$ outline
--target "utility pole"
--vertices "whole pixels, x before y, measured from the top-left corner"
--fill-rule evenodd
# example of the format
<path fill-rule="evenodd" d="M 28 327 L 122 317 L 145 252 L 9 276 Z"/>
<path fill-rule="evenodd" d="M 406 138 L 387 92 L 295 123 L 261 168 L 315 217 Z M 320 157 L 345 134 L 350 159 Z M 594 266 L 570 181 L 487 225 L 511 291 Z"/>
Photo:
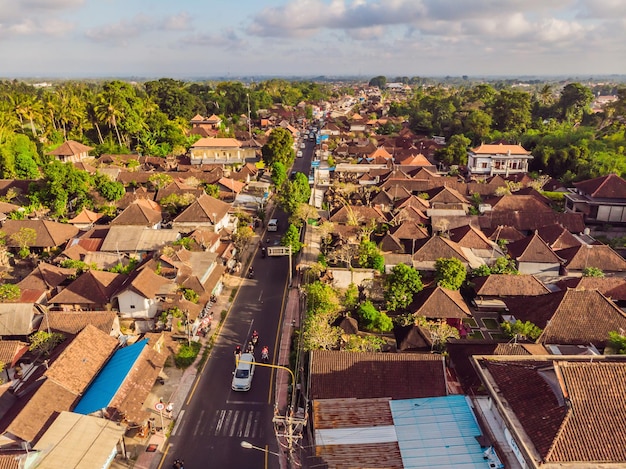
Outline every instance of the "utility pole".
<path fill-rule="evenodd" d="M 247 93 L 247 106 L 248 116 L 247 114 L 248 119 L 248 123 L 249 139 L 252 140 L 251 129 L 251 117 L 250 104 L 249 93 Z"/>

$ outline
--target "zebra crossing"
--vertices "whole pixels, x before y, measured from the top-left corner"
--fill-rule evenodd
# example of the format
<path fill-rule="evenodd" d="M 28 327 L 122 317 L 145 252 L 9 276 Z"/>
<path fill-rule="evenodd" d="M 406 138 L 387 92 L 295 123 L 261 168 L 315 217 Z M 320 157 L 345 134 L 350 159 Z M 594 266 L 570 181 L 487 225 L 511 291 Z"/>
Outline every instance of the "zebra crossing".
<path fill-rule="evenodd" d="M 220 409 L 215 411 L 209 430 L 212 436 L 221 437 L 256 438 L 262 436 L 261 416 L 262 412 L 259 410 Z"/>

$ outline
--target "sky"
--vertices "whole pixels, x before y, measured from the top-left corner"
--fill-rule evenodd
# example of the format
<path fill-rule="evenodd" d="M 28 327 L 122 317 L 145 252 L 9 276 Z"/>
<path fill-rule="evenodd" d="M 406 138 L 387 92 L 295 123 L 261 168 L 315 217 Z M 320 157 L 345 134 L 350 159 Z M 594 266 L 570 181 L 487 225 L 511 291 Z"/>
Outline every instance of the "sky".
<path fill-rule="evenodd" d="M 626 0 L 0 0 L 0 78 L 48 77 L 52 78 L 131 77 L 188 79 L 205 77 L 282 76 L 288 77 L 395 76 L 594 76 L 626 73 Z"/>

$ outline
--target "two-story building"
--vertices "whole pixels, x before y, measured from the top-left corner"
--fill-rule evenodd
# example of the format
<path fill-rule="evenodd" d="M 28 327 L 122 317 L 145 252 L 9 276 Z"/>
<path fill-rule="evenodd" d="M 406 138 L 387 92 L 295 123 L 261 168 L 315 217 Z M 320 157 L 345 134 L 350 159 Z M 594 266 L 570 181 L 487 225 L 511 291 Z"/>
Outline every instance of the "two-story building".
<path fill-rule="evenodd" d="M 565 208 L 566 212 L 575 213 L 583 213 L 586 223 L 626 223 L 626 181 L 615 174 L 608 175 L 574 183 L 575 190 L 565 195 Z"/>
<path fill-rule="evenodd" d="M 528 168 L 529 162 L 533 157 L 530 152 L 526 150 L 520 145 L 501 144 L 483 144 L 468 151 L 468 169 L 470 174 L 480 176 L 492 176 L 498 174 L 507 175 L 524 173 L 528 172 Z"/>
<path fill-rule="evenodd" d="M 222 164 L 226 165 L 241 164 L 245 164 L 247 160 L 254 160 L 256 156 L 255 148 L 243 146 L 242 142 L 234 138 L 214 138 L 209 137 L 202 138 L 192 145 L 189 151 L 191 165 L 210 164 Z"/>

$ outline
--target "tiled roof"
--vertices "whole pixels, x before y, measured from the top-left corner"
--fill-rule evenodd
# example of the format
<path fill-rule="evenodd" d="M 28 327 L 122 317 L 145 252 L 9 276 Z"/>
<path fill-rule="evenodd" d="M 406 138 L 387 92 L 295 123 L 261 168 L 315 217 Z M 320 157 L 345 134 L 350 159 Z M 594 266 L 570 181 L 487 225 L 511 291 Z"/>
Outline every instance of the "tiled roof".
<path fill-rule="evenodd" d="M 130 289 L 147 299 L 154 299 L 165 285 L 170 284 L 175 287 L 174 282 L 155 273 L 152 269 L 145 267 L 146 268 L 139 269 L 132 273 L 128 280 L 124 284 L 119 291 Z"/>
<path fill-rule="evenodd" d="M 569 270 L 582 270 L 588 267 L 593 267 L 598 268 L 605 272 L 621 272 L 626 271 L 626 260 L 609 246 L 601 244 L 596 244 L 592 245 L 580 245 L 560 250 L 556 253 L 561 257 L 566 260 L 565 267 Z"/>
<path fill-rule="evenodd" d="M 498 408 L 512 421 L 509 430 L 516 433 L 518 439 L 524 440 L 537 467 L 623 467 L 626 462 L 626 435 L 622 423 L 626 415 L 626 393 L 622 392 L 626 385 L 626 362 L 620 358 L 600 358 L 596 360 L 567 358 L 560 360 L 549 357 L 479 357 L 476 362 L 485 379 L 495 391 L 492 397 L 499 402 Z"/>
<path fill-rule="evenodd" d="M 426 215 L 418 208 L 412 205 L 407 205 L 402 208 L 394 215 L 393 220 L 395 222 L 399 222 L 412 221 L 419 224 L 428 224 L 430 221 L 427 215 Z"/>
<path fill-rule="evenodd" d="M 67 221 L 71 224 L 94 223 L 104 215 L 97 213 L 93 212 L 85 208 L 73 218 Z"/>
<path fill-rule="evenodd" d="M 494 245 L 485 235 L 480 229 L 477 229 L 470 225 L 465 225 L 450 230 L 450 239 L 462 247 L 478 249 L 493 249 Z"/>
<path fill-rule="evenodd" d="M 530 360 L 521 362 L 511 362 L 491 360 L 485 360 L 485 365 L 498 387 L 501 394 L 509 405 L 536 448 L 542 458 L 546 457 L 567 415 L 567 407 L 561 398 L 557 397 L 552 389 L 551 384 L 538 370 L 546 367 L 546 363 L 534 363 Z"/>
<path fill-rule="evenodd" d="M 510 152 L 511 155 L 530 155 L 530 152 L 526 150 L 520 145 L 506 145 L 501 143 L 499 144 L 482 144 L 479 146 L 472 149 L 472 153 L 478 154 L 485 155 L 483 154 L 492 155 L 506 155 Z"/>
<path fill-rule="evenodd" d="M 205 137 L 207 138 L 202 138 L 195 142 L 191 147 L 194 148 L 219 148 L 228 147 L 237 148 L 241 146 L 241 142 L 233 138 L 225 138 L 209 137 Z"/>
<path fill-rule="evenodd" d="M 69 285 L 53 298 L 49 300 L 49 304 L 88 304 L 103 305 L 109 303 L 113 294 L 117 291 L 127 277 L 126 275 L 103 271 L 95 271 L 89 270 L 81 275 Z"/>
<path fill-rule="evenodd" d="M 506 195 L 499 198 L 489 199 L 486 202 L 492 206 L 492 211 L 496 212 L 505 211 L 519 211 L 537 213 L 551 213 L 552 209 L 547 205 L 538 200 L 537 198 L 531 195 Z"/>
<path fill-rule="evenodd" d="M 415 295 L 413 301 L 407 308 L 410 312 L 416 316 L 422 316 L 431 319 L 465 318 L 471 316 L 471 312 L 461 294 L 458 290 L 451 290 L 438 286 L 434 288 L 427 288 Z"/>
<path fill-rule="evenodd" d="M 615 174 L 610 174 L 608 175 L 575 183 L 574 186 L 581 192 L 594 198 L 615 199 L 626 199 L 626 181 Z"/>
<path fill-rule="evenodd" d="M 578 239 L 574 237 L 572 233 L 567 230 L 562 226 L 558 224 L 553 224 L 551 225 L 545 226 L 538 229 L 537 232 L 542 239 L 554 250 L 558 250 L 582 245 Z"/>
<path fill-rule="evenodd" d="M 51 418 L 58 412 L 71 410 L 77 399 L 86 389 L 116 348 L 118 343 L 116 339 L 88 324 L 81 333 L 76 336 L 45 373 L 47 378 L 41 386 L 35 392 L 21 411 L 8 427 L 8 431 L 26 441 L 32 442 L 39 437 L 51 422 Z"/>
<path fill-rule="evenodd" d="M 197 199 L 179 215 L 174 219 L 174 223 L 207 222 L 214 224 L 223 219 L 230 209 L 231 205 L 208 195 L 203 194 Z"/>
<path fill-rule="evenodd" d="M 403 208 L 409 206 L 413 206 L 413 207 L 421 210 L 428 209 L 430 205 L 429 201 L 420 197 L 413 195 L 411 195 L 405 198 L 401 198 L 396 205 L 395 208 Z M 404 190 L 406 189 L 401 188 L 396 191 L 389 189 L 388 192 L 391 191 L 395 194 L 400 193 L 400 189 Z M 398 198 L 395 199 L 398 200 Z"/>
<path fill-rule="evenodd" d="M 55 247 L 60 246 L 66 242 L 71 238 L 77 235 L 79 231 L 76 227 L 70 224 L 53 222 L 44 220 L 13 220 L 9 219 L 4 222 L 2 229 L 6 234 L 6 241 L 8 246 L 18 246 L 11 238 L 12 234 L 17 233 L 23 228 L 29 228 L 35 230 L 37 235 L 34 243 L 29 246 L 36 247 Z"/>
<path fill-rule="evenodd" d="M 88 152 L 93 149 L 93 148 L 72 140 L 68 140 L 62 144 L 52 151 L 48 153 L 49 155 L 60 156 L 70 156 Z"/>
<path fill-rule="evenodd" d="M 560 462 L 581 461 L 599 464 L 612 462 L 626 465 L 626 431 L 622 428 L 626 414 L 626 363 L 587 363 L 558 362 L 559 370 L 564 379 L 570 406 L 568 418 L 564 422 L 558 435 L 546 457 L 547 462 Z"/>
<path fill-rule="evenodd" d="M 373 220 L 382 223 L 387 221 L 383 213 L 378 209 L 365 206 L 350 205 L 349 207 L 343 206 L 330 216 L 330 221 L 334 223 L 339 223 L 346 224 L 350 223 L 351 217 L 350 213 L 353 212 L 355 220 L 360 224 L 369 224 Z"/>
<path fill-rule="evenodd" d="M 55 382 L 76 395 L 81 395 L 105 363 L 118 345 L 118 341 L 107 333 L 101 331 L 93 325 L 87 325 L 72 341 L 52 364 L 45 374 L 48 379 Z"/>
<path fill-rule="evenodd" d="M 488 276 L 474 278 L 471 282 L 474 290 L 477 296 L 533 296 L 546 294 L 550 291 L 542 282 L 532 275 L 515 275 L 493 274 Z"/>
<path fill-rule="evenodd" d="M 536 232 L 534 234 L 521 240 L 513 242 L 507 245 L 508 254 L 514 259 L 520 262 L 561 264 L 562 260 L 541 238 Z"/>
<path fill-rule="evenodd" d="M 626 330 L 626 314 L 597 290 L 577 290 L 570 289 L 563 291 L 534 297 L 514 298 L 504 298 L 510 313 L 517 319 L 531 322 L 544 330 L 536 342 L 546 344 L 587 345 L 591 343 L 601 350 L 607 344 L 609 331 Z"/>
<path fill-rule="evenodd" d="M 441 187 L 432 189 L 427 192 L 430 196 L 429 201 L 431 205 L 435 203 L 453 204 L 456 203 L 468 204 L 468 200 L 456 190 L 452 188 L 445 187 Z"/>
<path fill-rule="evenodd" d="M 350 398 L 363 399 L 383 397 L 394 399 L 405 399 L 419 397 L 429 397 L 446 395 L 446 388 L 444 368 L 441 356 L 428 354 L 378 353 L 359 353 L 335 351 L 312 351 L 311 356 L 311 396 L 312 400 L 323 399 Z"/>
<path fill-rule="evenodd" d="M 493 353 L 495 355 L 525 355 L 523 356 L 532 355 L 548 355 L 547 350 L 540 344 L 509 343 L 498 343 Z"/>
<path fill-rule="evenodd" d="M 161 222 L 162 220 L 162 215 L 159 205 L 147 199 L 138 199 L 130 204 L 126 209 L 110 222 L 110 225 L 130 225 L 151 226 Z"/>
<path fill-rule="evenodd" d="M 564 290 L 568 288 L 583 290 L 598 290 L 606 297 L 614 301 L 626 301 L 626 279 L 621 277 L 575 277 L 573 278 L 568 278 L 558 283 L 559 287 Z"/>
<path fill-rule="evenodd" d="M 520 240 L 525 238 L 525 235 L 518 230 L 514 227 L 505 225 L 500 225 L 492 229 L 490 228 L 483 228 L 483 232 L 488 235 L 489 239 L 496 242 L 499 240 L 505 240 L 509 242 Z"/>
<path fill-rule="evenodd" d="M 365 425 L 370 426 L 393 425 L 393 420 L 389 403 L 390 397 L 382 397 L 380 398 L 368 398 L 362 399 L 350 398 L 328 399 L 316 399 L 313 404 L 314 429 L 352 428 Z"/>
<path fill-rule="evenodd" d="M 55 266 L 42 261 L 21 281 L 17 285 L 22 289 L 29 289 L 45 291 L 52 289 L 67 281 L 68 277 L 75 274 L 75 269 L 69 269 Z"/>
<path fill-rule="evenodd" d="M 427 230 L 417 222 L 412 220 L 403 221 L 399 226 L 392 229 L 392 233 L 397 239 L 404 240 L 412 240 L 425 239 L 429 237 Z"/>
<path fill-rule="evenodd" d="M 443 237 L 439 236 L 433 236 L 417 248 L 413 256 L 413 261 L 418 262 L 435 261 L 440 258 L 456 258 L 467 264 L 468 260 L 458 244 Z"/>
<path fill-rule="evenodd" d="M 523 211 L 492 211 L 478 217 L 481 229 L 485 230 L 490 229 L 494 229 L 502 225 L 507 225 L 515 228 L 521 231 L 535 230 L 547 225 L 558 223 L 562 225 L 571 232 L 580 233 L 585 229 L 584 217 L 582 213 L 541 212 Z"/>
<path fill-rule="evenodd" d="M 92 325 L 106 334 L 110 334 L 114 324 L 117 314 L 113 311 L 79 311 L 73 312 L 51 311 L 46 314 L 39 327 L 39 331 L 46 331 L 59 332 L 71 335 L 76 335 L 88 325 Z"/>
<path fill-rule="evenodd" d="M 451 341 L 447 344 L 447 348 L 454 371 L 465 393 L 471 395 L 482 395 L 486 394 L 485 388 L 471 363 L 471 357 L 474 355 L 492 355 L 497 345 L 494 341 L 476 340 L 458 340 L 456 341 Z"/>
<path fill-rule="evenodd" d="M 17 359 L 18 360 L 27 350 L 28 352 L 29 344 L 28 343 L 17 340 L 0 340 L 0 361 L 7 368 L 11 367 Z"/>

